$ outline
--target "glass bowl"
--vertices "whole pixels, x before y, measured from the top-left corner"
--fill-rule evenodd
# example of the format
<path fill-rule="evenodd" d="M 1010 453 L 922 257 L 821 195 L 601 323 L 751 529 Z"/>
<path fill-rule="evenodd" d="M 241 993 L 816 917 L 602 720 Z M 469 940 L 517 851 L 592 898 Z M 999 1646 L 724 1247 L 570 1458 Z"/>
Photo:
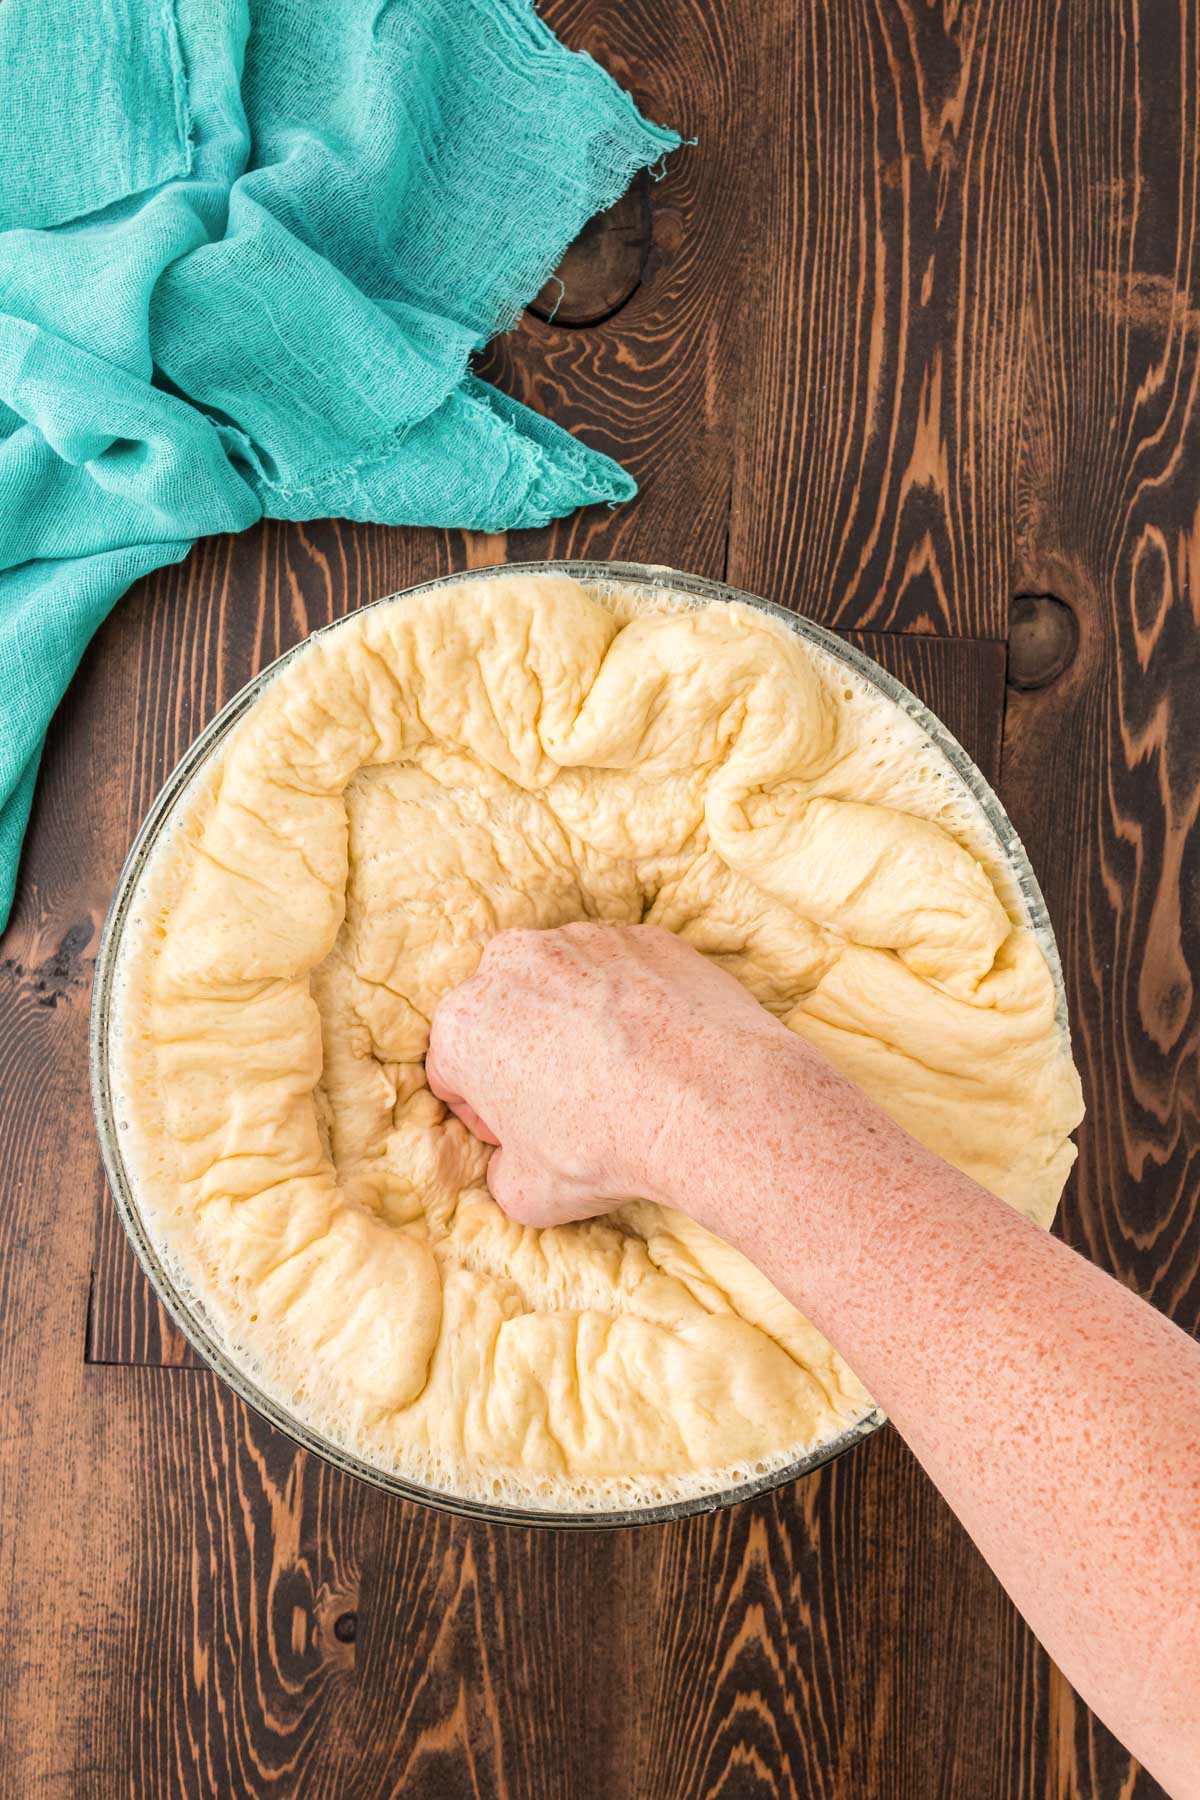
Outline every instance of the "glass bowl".
<path fill-rule="evenodd" d="M 878 1429 L 884 1418 L 877 1408 L 788 1465 L 721 1491 L 633 1509 L 557 1511 L 487 1503 L 419 1485 L 351 1453 L 293 1415 L 245 1371 L 196 1296 L 181 1292 L 141 1204 L 123 1153 L 113 1094 L 112 999 L 126 925 L 142 877 L 187 787 L 266 686 L 304 646 L 302 642 L 285 652 L 229 701 L 194 742 L 161 789 L 128 854 L 107 916 L 98 953 L 90 1020 L 89 1062 L 94 1109 L 104 1164 L 115 1205 L 136 1255 L 164 1309 L 207 1366 L 259 1414 L 294 1441 L 340 1469 L 397 1496 L 460 1515 L 492 1522 L 574 1529 L 600 1529 L 662 1522 L 722 1508 L 785 1485 L 823 1466 Z M 693 604 L 736 601 L 765 612 L 855 672 L 912 719 L 945 761 L 949 775 L 975 802 L 996 842 L 999 863 L 1011 876 L 1011 899 L 1036 935 L 1053 975 L 1060 1028 L 1067 1033 L 1067 1012 L 1059 956 L 1042 895 L 1021 842 L 994 792 L 959 743 L 911 692 L 869 658 L 819 626 L 764 599 L 714 581 L 647 564 L 565 560 L 506 564 L 441 578 L 370 603 L 382 605 L 444 586 L 514 574 L 564 573 L 592 586 L 631 589 L 634 595 L 676 596 Z M 311 635 L 318 636 L 340 629 L 341 619 Z"/>

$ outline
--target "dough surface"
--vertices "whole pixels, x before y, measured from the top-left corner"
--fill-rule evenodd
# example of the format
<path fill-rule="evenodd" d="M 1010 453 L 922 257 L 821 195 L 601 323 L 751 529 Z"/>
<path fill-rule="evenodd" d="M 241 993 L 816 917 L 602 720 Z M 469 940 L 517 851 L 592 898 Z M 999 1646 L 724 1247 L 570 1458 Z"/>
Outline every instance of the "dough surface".
<path fill-rule="evenodd" d="M 114 1076 L 125 1154 L 160 1245 L 224 1332 L 234 1358 L 298 1417 L 366 1459 L 427 1485 L 520 1506 L 609 1509 L 710 1492 L 787 1463 L 868 1412 L 871 1400 L 832 1348 L 745 1259 L 682 1216 L 641 1201 L 602 1221 L 541 1231 L 510 1223 L 485 1191 L 486 1150 L 431 1095 L 422 1077 L 429 1019 L 440 995 L 472 973 L 487 939 L 506 926 L 548 927 L 577 919 L 661 923 L 720 961 L 793 1030 L 810 1039 L 916 1136 L 1046 1226 L 1075 1153 L 1068 1139 L 1083 1110 L 1050 974 L 982 813 L 912 720 L 857 677 L 755 608 L 606 599 L 562 575 L 515 575 L 442 587 L 363 611 L 311 642 L 273 679 L 192 783 L 141 885 L 122 949 Z"/>

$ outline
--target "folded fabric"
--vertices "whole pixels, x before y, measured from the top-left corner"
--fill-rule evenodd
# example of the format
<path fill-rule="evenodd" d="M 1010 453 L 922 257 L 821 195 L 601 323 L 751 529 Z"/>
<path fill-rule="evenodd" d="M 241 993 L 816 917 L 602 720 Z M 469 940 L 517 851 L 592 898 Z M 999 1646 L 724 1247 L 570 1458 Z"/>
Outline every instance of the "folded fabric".
<path fill-rule="evenodd" d="M 635 484 L 617 464 L 468 374 L 469 355 L 516 318 L 586 220 L 680 140 L 648 122 L 591 58 L 568 51 L 520 0 L 33 0 L 0 3 L 0 930 L 6 922 L 45 729 L 92 633 L 133 579 L 184 556 L 198 535 L 242 529 L 264 515 L 298 520 L 326 516 L 492 531 L 540 525 L 585 503 L 629 498 Z"/>

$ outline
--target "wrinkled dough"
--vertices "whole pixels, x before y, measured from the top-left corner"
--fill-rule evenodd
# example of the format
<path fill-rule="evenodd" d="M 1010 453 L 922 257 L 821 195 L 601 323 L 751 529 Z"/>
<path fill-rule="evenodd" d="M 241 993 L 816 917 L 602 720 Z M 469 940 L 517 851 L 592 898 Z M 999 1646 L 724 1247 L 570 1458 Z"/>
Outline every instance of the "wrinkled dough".
<path fill-rule="evenodd" d="M 1080 1098 L 1045 960 L 1027 927 L 1007 915 L 978 850 L 939 822 L 934 793 L 909 779 L 918 740 L 885 700 L 843 685 L 797 637 L 750 609 L 721 605 L 620 618 L 568 577 L 512 577 L 439 589 L 363 612 L 311 643 L 270 683 L 186 798 L 186 816 L 153 870 L 129 982 L 134 1014 L 126 1087 L 148 1200 L 196 1288 L 263 1380 L 305 1418 L 373 1460 L 463 1492 L 570 1506 L 696 1492 L 783 1462 L 864 1413 L 870 1400 L 834 1351 L 743 1257 L 682 1216 L 639 1201 L 606 1220 L 540 1232 L 510 1222 L 486 1194 L 486 1151 L 427 1091 L 422 1062 L 437 999 L 473 972 L 486 941 L 501 929 L 582 920 L 659 922 L 722 963 L 792 1029 L 820 1047 L 918 1137 L 1046 1224 L 1071 1161 Z M 887 734 L 904 807 L 887 805 L 876 742 Z M 856 798 L 851 777 L 870 744 L 870 799 Z"/>

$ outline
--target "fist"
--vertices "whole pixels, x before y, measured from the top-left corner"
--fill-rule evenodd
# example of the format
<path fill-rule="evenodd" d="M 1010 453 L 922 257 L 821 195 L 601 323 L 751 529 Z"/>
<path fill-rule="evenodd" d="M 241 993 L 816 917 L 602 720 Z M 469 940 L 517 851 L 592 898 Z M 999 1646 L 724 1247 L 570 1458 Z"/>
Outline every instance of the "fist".
<path fill-rule="evenodd" d="M 750 1040 L 791 1036 L 730 976 L 672 934 L 653 926 L 615 927 L 581 923 L 550 930 L 509 930 L 490 941 L 475 976 L 445 997 L 434 1012 L 426 1070 L 429 1087 L 480 1139 L 497 1146 L 487 1171 L 490 1191 L 506 1212 L 521 1222 L 545 1227 L 596 1215 L 638 1196 L 678 1206 L 696 1120 L 727 1091 L 721 1065 L 744 1064 Z"/>

